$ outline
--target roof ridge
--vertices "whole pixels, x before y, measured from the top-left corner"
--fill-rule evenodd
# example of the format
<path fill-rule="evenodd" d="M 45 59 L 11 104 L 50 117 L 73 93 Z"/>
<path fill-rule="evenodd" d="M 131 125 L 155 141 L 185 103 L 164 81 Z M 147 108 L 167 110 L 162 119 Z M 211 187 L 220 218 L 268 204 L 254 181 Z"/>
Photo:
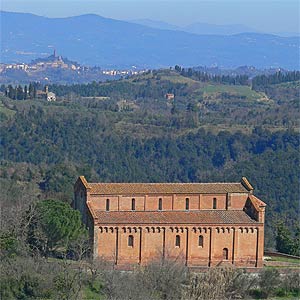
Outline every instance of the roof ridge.
<path fill-rule="evenodd" d="M 90 194 L 158 194 L 191 194 L 198 193 L 196 194 L 223 193 L 246 193 L 250 191 L 240 182 L 95 182 L 93 183 L 88 183 L 88 187 L 90 188 Z"/>
<path fill-rule="evenodd" d="M 205 211 L 206 212 L 210 211 L 215 212 L 222 212 L 226 211 L 233 212 L 239 211 L 244 212 L 244 210 L 240 209 L 206 209 L 188 210 L 183 209 L 181 210 L 138 210 L 111 210 L 107 211 L 99 208 L 97 209 L 93 208 L 94 211 L 110 213 L 122 213 L 126 212 L 139 213 L 163 213 L 170 212 L 174 213 L 181 212 L 192 213 L 196 213 Z"/>
<path fill-rule="evenodd" d="M 107 182 L 94 182 L 88 184 L 148 184 L 152 185 L 157 184 L 167 184 L 171 185 L 184 184 L 241 184 L 241 182 L 192 182 L 186 183 L 188 182 L 179 183 L 159 182 L 155 183 L 153 182 L 149 183 L 145 182 Z"/>

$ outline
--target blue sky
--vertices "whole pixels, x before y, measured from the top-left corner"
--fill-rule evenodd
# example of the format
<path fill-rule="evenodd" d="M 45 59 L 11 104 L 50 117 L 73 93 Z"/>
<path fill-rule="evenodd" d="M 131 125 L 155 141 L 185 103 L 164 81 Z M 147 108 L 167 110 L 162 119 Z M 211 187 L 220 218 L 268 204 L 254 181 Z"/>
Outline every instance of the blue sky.
<path fill-rule="evenodd" d="M 124 20 L 140 19 L 144 18 L 168 22 L 177 25 L 185 25 L 196 22 L 216 24 L 242 24 L 266 32 L 299 32 L 299 20 L 300 16 L 299 7 L 299 0 L 282 0 L 280 1 L 268 0 L 184 0 L 121 0 L 117 1 L 113 0 L 1 0 L 1 10 L 21 12 L 29 12 L 40 15 L 51 17 L 61 17 L 77 15 L 88 13 L 93 13 L 107 17 Z"/>

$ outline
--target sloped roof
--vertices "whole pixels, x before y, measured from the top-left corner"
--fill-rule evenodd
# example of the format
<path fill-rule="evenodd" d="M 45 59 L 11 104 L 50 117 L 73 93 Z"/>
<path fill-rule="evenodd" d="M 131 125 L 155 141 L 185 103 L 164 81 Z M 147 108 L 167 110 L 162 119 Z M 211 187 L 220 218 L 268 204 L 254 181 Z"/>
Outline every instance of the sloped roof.
<path fill-rule="evenodd" d="M 213 210 L 191 211 L 117 211 L 110 211 L 110 212 L 95 210 L 94 213 L 97 219 L 96 224 L 141 224 L 191 224 L 255 224 L 257 222 L 241 210 Z"/>
<path fill-rule="evenodd" d="M 122 195 L 123 194 L 194 194 L 192 193 L 201 194 L 205 194 L 216 193 L 220 194 L 229 193 L 248 193 L 248 190 L 240 183 L 88 183 L 90 190 L 90 194 L 101 194 L 105 195 L 118 194 Z"/>
<path fill-rule="evenodd" d="M 260 207 L 266 207 L 266 203 L 265 203 L 261 200 L 255 196 L 253 195 L 249 195 L 250 201 L 251 199 L 253 204 L 257 210 L 258 212 L 260 209 Z"/>
<path fill-rule="evenodd" d="M 250 191 L 253 191 L 254 189 L 253 187 L 246 177 L 242 177 L 241 182 L 243 186 L 245 186 L 246 189 Z"/>

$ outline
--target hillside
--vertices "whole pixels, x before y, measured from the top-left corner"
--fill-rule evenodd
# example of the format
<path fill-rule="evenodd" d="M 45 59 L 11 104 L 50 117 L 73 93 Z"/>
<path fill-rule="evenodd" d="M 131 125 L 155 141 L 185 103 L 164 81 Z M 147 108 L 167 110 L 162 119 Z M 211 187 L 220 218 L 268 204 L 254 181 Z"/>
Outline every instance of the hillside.
<path fill-rule="evenodd" d="M 272 35 L 253 33 L 246 33 L 228 36 L 216 35 L 201 35 L 178 31 L 157 29 L 132 23 L 105 18 L 95 15 L 86 15 L 64 18 L 47 18 L 30 14 L 5 12 L 1 11 L 1 18 L 3 25 L 1 39 L 1 62 L 12 62 L 16 61 L 25 62 L 43 56 L 49 55 L 49 50 L 53 47 L 71 59 L 86 65 L 96 65 L 106 68 L 128 68 L 135 66 L 142 68 L 149 68 L 166 67 L 178 64 L 186 66 L 207 65 L 215 65 L 225 67 L 236 67 L 242 65 L 251 65 L 262 68 L 273 67 L 282 67 L 288 69 L 298 68 L 298 59 L 299 39 L 295 37 L 286 38 Z"/>
<path fill-rule="evenodd" d="M 164 123 L 158 122 L 165 126 L 171 122 L 177 133 L 180 128 L 188 127 L 205 128 L 212 127 L 214 133 L 224 129 L 234 132 L 238 131 L 249 132 L 257 126 L 262 126 L 272 131 L 290 128 L 297 130 L 299 108 L 295 110 L 297 103 L 296 99 L 298 94 L 297 81 L 289 84 L 289 89 L 283 89 L 278 85 L 272 85 L 268 87 L 278 93 L 277 97 L 270 97 L 263 91 L 255 91 L 246 83 L 242 85 L 231 85 L 219 82 L 203 82 L 191 77 L 184 76 L 174 70 L 148 71 L 144 74 L 113 82 L 96 84 L 64 86 L 52 84 L 49 88 L 59 96 L 66 99 L 70 93 L 74 93 L 83 98 L 89 97 L 91 106 L 104 107 L 114 110 L 127 111 L 133 115 L 146 112 L 156 115 L 159 113 Z M 146 128 L 148 136 L 154 136 L 158 129 L 151 126 Z M 165 93 L 174 93 L 175 97 L 174 101 L 166 100 Z M 110 97 L 105 101 L 95 101 L 92 97 Z M 120 130 L 129 127 L 132 120 L 128 120 L 128 124 L 120 126 Z M 145 118 L 140 124 L 149 122 Z M 193 118 L 196 113 L 197 118 Z M 137 124 L 132 124 L 133 128 Z"/>
<path fill-rule="evenodd" d="M 2 200 L 8 206 L 28 198 L 37 197 L 54 197 L 70 202 L 72 198 L 72 188 L 77 175 L 84 174 L 89 181 L 120 182 L 185 182 L 238 181 L 241 176 L 247 176 L 256 189 L 256 194 L 268 204 L 267 213 L 267 246 L 274 246 L 274 224 L 279 218 L 286 221 L 290 228 L 295 228 L 299 209 L 298 205 L 299 193 L 298 185 L 299 163 L 298 148 L 299 150 L 298 125 L 299 106 L 293 97 L 293 90 L 297 90 L 298 82 L 276 84 L 265 87 L 266 92 L 253 90 L 247 85 L 230 85 L 211 81 L 204 82 L 183 76 L 174 71 L 163 70 L 113 82 L 67 86 L 53 85 L 48 88 L 56 92 L 59 98 L 59 102 L 49 103 L 39 100 L 15 101 L 3 97 L 0 109 L 2 136 L 1 145 L 1 155 L 2 159 L 1 178 Z M 165 93 L 175 93 L 175 100 L 169 100 L 165 98 Z"/>

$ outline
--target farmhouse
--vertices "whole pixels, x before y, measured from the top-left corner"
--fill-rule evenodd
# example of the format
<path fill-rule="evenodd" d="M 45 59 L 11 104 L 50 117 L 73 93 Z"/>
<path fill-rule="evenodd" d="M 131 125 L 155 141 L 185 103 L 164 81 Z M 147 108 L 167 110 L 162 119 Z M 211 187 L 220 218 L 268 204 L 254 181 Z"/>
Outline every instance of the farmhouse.
<path fill-rule="evenodd" d="M 75 195 L 73 206 L 81 212 L 83 221 L 88 227 L 93 245 L 93 257 L 113 261 L 119 269 L 139 264 L 143 265 L 156 258 L 165 259 L 180 259 L 186 265 L 192 268 L 207 267 L 228 264 L 240 267 L 257 268 L 262 267 L 263 263 L 265 203 L 253 195 L 253 187 L 244 176 L 238 183 L 88 183 L 84 176 L 80 176 L 76 182 L 74 188 Z"/>
<path fill-rule="evenodd" d="M 44 99 L 45 99 L 50 102 L 52 101 L 56 101 L 56 97 L 55 93 L 51 92 L 49 92 L 48 87 L 49 86 L 45 86 L 45 90 L 44 91 L 40 90 L 37 90 L 36 94 L 37 96 L 37 98 Z"/>
<path fill-rule="evenodd" d="M 167 93 L 166 95 L 165 93 L 165 98 L 168 100 L 174 100 L 175 96 L 173 93 Z"/>

